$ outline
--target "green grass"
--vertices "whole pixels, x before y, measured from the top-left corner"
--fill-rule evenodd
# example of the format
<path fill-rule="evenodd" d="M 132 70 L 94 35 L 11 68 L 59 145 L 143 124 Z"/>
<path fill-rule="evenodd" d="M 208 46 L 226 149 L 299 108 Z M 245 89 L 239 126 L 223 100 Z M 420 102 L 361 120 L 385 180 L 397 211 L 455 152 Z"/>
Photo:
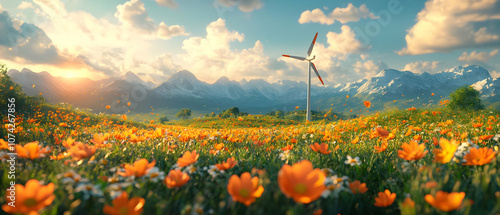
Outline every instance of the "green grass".
<path fill-rule="evenodd" d="M 52 204 L 41 211 L 45 214 L 58 214 L 67 211 L 73 214 L 101 214 L 103 206 L 111 203 L 111 193 L 107 188 L 112 184 L 101 177 L 117 177 L 110 169 L 145 158 L 149 161 L 155 160 L 157 168 L 167 174 L 185 151 L 197 150 L 200 156 L 195 165 L 198 170 L 190 174 L 191 180 L 181 188 L 169 189 L 161 182 L 150 182 L 147 177 L 136 178 L 129 186 L 125 186 L 125 178 L 119 178 L 119 183 L 130 196 L 145 198 L 144 214 L 187 214 L 200 207 L 205 213 L 212 211 L 216 214 L 310 214 L 320 208 L 327 214 L 401 214 L 400 204 L 408 193 L 415 202 L 415 214 L 444 214 L 425 202 L 424 196 L 440 190 L 466 193 L 463 207 L 451 214 L 494 214 L 500 211 L 499 201 L 500 180 L 498 152 L 492 163 L 477 167 L 463 166 L 458 159 L 446 164 L 434 164 L 432 150 L 437 147 L 431 144 L 433 137 L 451 139 L 447 134 L 443 135 L 435 130 L 450 129 L 455 133 L 469 132 L 469 139 L 473 140 L 480 135 L 500 133 L 498 111 L 488 110 L 476 112 L 453 112 L 444 108 L 412 111 L 404 110 L 373 114 L 349 120 L 333 121 L 318 120 L 308 124 L 278 119 L 270 116 L 247 116 L 241 121 L 236 118 L 210 118 L 170 122 L 170 125 L 153 125 L 121 120 L 118 116 L 97 115 L 58 106 L 43 105 L 31 115 L 26 115 L 19 126 L 24 129 L 17 134 L 20 145 L 33 141 L 39 141 L 41 145 L 53 147 L 49 155 L 55 155 L 68 150 L 54 140 L 54 134 L 63 134 L 90 145 L 91 135 L 99 133 L 121 133 L 137 127 L 136 136 L 143 136 L 157 129 L 166 129 L 167 134 L 137 143 L 129 142 L 129 136 L 121 141 L 112 135 L 108 141 L 111 147 L 98 149 L 93 160 L 72 161 L 68 158 L 61 160 L 52 160 L 47 157 L 33 160 L 18 159 L 15 183 L 24 185 L 28 179 L 37 179 L 46 184 L 50 182 L 56 185 L 54 193 L 56 197 Z M 352 194 L 346 184 L 342 185 L 345 190 L 317 200 L 309 204 L 296 203 L 281 192 L 277 180 L 278 172 L 283 165 L 296 163 L 304 159 L 310 160 L 315 168 L 330 168 L 338 177 L 348 176 L 350 181 L 358 180 L 366 184 L 369 189 L 365 194 Z M 266 169 L 266 174 L 258 176 L 265 189 L 263 195 L 248 207 L 233 201 L 225 189 L 230 175 L 251 172 L 252 168 Z M 407 162 L 396 155 L 402 143 L 407 143 L 415 134 L 420 134 L 429 153 L 421 160 Z M 83 192 L 74 191 L 79 184 L 64 185 L 60 174 L 73 170 L 89 180 L 89 184 L 99 186 L 104 195 L 86 198 Z M 377 126 L 382 126 L 395 135 L 385 152 L 374 153 L 373 145 L 380 145 L 380 140 L 369 138 L 369 132 Z M 232 156 L 239 162 L 235 167 L 213 178 L 203 168 L 223 161 Z M 373 205 L 377 193 L 387 189 L 397 194 L 395 203 L 386 208 L 378 208 Z M 327 156 L 312 151 L 308 145 L 315 142 L 327 143 L 331 151 L 337 144 L 340 148 Z M 287 159 L 280 159 L 281 148 L 290 143 L 291 137 L 298 140 Z M 10 181 L 7 177 L 7 163 L 3 162 L 0 172 L 2 186 L 6 188 Z M 347 155 L 360 158 L 362 165 L 352 166 L 344 164 Z M 223 143 L 228 151 L 223 150 L 215 155 L 209 152 L 216 143 Z M 498 148 L 499 143 L 491 139 L 479 144 L 480 147 Z M 262 141 L 270 137 L 270 142 L 261 147 L 254 146 L 252 137 Z M 408 137 L 404 135 L 411 125 L 423 128 L 422 133 L 413 131 Z M 437 181 L 437 186 L 429 189 L 423 188 L 428 181 Z M 237 137 L 237 141 L 222 139 L 220 134 Z M 484 122 L 484 127 L 472 128 L 472 122 Z M 350 142 L 357 136 L 362 140 L 355 145 Z M 453 124 L 438 126 L 448 120 L 453 120 Z M 43 128 L 44 132 L 33 133 L 34 128 Z M 220 133 L 218 139 L 210 139 L 215 133 Z M 69 127 L 58 126 L 62 122 L 67 122 Z M 27 123 L 27 119 L 36 119 L 36 123 Z M 178 145 L 173 151 L 167 148 L 172 145 Z M 492 124 L 492 130 L 487 130 L 488 122 Z M 328 134 L 332 135 L 330 140 L 323 139 Z M 78 132 L 73 137 L 70 132 Z M 474 204 L 467 204 L 472 199 Z M 441 113 L 433 115 L 432 111 Z"/>

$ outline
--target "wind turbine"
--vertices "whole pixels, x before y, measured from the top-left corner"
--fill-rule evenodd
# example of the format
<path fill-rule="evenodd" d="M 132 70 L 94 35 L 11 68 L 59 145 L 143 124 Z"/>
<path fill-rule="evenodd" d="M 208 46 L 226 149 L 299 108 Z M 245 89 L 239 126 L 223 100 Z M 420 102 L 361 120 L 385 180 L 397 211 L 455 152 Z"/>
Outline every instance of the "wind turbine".
<path fill-rule="evenodd" d="M 315 66 L 313 62 L 311 61 L 315 59 L 315 55 L 311 58 L 310 56 L 312 52 L 314 45 L 318 35 L 318 33 L 317 32 L 307 52 L 307 58 L 305 57 L 287 55 L 283 55 L 281 56 L 292 58 L 303 61 L 308 61 L 309 63 L 308 83 L 307 94 L 307 112 L 306 117 L 307 121 L 311 121 L 311 110 L 310 100 L 311 80 L 311 69 L 312 67 L 314 71 L 323 85 L 324 85 L 324 83 Z"/>

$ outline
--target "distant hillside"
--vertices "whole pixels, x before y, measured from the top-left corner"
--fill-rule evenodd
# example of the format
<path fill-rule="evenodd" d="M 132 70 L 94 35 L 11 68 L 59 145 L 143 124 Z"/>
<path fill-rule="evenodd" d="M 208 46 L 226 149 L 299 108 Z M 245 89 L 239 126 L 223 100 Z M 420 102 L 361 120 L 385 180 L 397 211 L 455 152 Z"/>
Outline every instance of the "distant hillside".
<path fill-rule="evenodd" d="M 10 70 L 9 74 L 14 81 L 23 85 L 23 90 L 29 95 L 36 95 L 40 93 L 50 102 L 58 103 L 64 102 L 92 109 L 96 112 L 122 113 L 135 112 L 149 112 L 153 109 L 177 109 L 186 107 L 204 113 L 217 112 L 235 106 L 246 112 L 253 113 L 264 113 L 277 110 L 291 111 L 297 106 L 304 110 L 306 101 L 306 82 L 301 82 L 282 80 L 275 83 L 269 83 L 262 79 L 235 81 L 230 80 L 226 77 L 219 78 L 215 83 L 211 84 L 198 80 L 195 75 L 188 71 L 184 70 L 175 73 L 166 81 L 156 86 L 150 82 L 145 82 L 131 71 L 120 77 L 104 79 L 96 81 L 86 78 L 71 78 L 55 77 L 46 72 L 35 73 L 26 68 L 21 71 Z M 363 101 L 370 100 L 374 106 L 369 111 L 383 110 L 385 108 L 404 108 L 413 106 L 418 107 L 431 104 L 436 104 L 441 100 L 446 99 L 451 92 L 460 86 L 471 85 L 481 92 L 481 96 L 485 104 L 500 107 L 500 97 L 498 93 L 500 89 L 500 80 L 491 77 L 488 71 L 479 66 L 472 65 L 466 67 L 458 66 L 433 74 L 426 73 L 418 74 L 408 71 L 401 71 L 390 69 L 383 70 L 372 78 L 350 83 L 340 84 L 332 86 L 312 86 L 312 103 L 313 109 L 327 109 L 331 108 L 339 112 L 364 111 Z"/>

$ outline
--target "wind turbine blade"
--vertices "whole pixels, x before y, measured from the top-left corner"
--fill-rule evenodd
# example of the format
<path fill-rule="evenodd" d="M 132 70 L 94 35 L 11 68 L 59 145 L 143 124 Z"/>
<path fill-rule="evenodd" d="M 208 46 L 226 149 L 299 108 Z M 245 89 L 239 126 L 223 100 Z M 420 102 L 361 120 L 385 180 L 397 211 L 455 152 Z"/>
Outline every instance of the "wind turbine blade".
<path fill-rule="evenodd" d="M 306 58 L 304 57 L 294 56 L 286 55 L 282 55 L 282 56 L 296 59 L 304 61 L 302 60 L 306 60 Z"/>
<path fill-rule="evenodd" d="M 314 63 L 310 62 L 310 64 L 316 74 L 323 85 L 324 85 L 324 83 L 315 66 Z"/>
<path fill-rule="evenodd" d="M 307 53 L 309 58 L 310 54 L 311 55 L 314 45 L 318 35 L 318 34 L 317 32 L 311 44 Z"/>

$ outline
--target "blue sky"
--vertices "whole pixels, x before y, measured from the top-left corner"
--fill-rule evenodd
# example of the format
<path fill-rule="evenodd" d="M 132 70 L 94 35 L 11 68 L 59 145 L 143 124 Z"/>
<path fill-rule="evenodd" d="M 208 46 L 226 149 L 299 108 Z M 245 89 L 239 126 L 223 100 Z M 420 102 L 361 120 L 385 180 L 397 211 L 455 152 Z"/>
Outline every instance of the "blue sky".
<path fill-rule="evenodd" d="M 191 70 L 199 79 L 212 83 L 222 75 L 234 80 L 262 78 L 271 82 L 283 79 L 303 81 L 307 76 L 307 63 L 281 57 L 282 54 L 305 56 L 315 33 L 319 32 L 313 55 L 317 56 L 314 61 L 327 86 L 371 77 L 386 68 L 434 73 L 460 65 L 475 64 L 485 67 L 494 78 L 500 76 L 500 58 L 498 54 L 500 43 L 500 3 L 496 0 L 458 0 L 451 3 L 445 0 L 417 1 L 413 0 L 350 1 L 222 0 L 108 0 L 30 0 L 22 1 L 0 0 L 3 28 L 0 37 L 0 61 L 15 69 L 29 68 L 36 72 L 47 71 L 58 76 L 85 76 L 95 79 L 121 75 L 131 70 L 145 80 L 161 82 L 177 71 L 184 69 Z"/>

